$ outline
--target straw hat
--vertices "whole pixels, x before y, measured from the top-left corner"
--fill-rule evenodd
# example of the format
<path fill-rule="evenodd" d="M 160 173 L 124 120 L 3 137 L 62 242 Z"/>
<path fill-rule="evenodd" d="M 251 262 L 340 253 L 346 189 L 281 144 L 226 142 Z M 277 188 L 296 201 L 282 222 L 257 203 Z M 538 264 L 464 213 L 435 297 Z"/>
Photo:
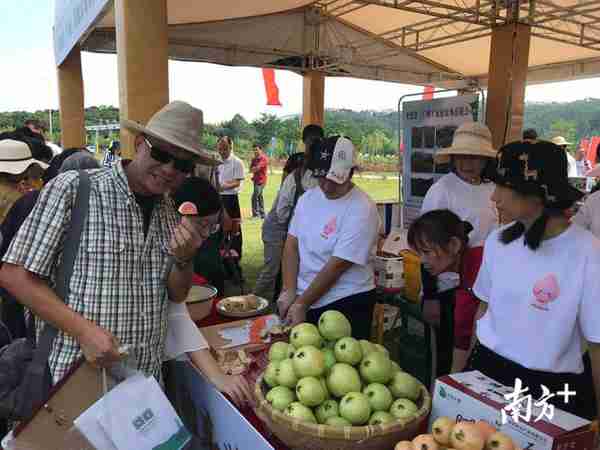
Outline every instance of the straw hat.
<path fill-rule="evenodd" d="M 566 139 L 562 136 L 556 136 L 550 141 L 554 144 L 558 146 L 564 146 L 571 145 L 571 142 L 566 141 Z"/>
<path fill-rule="evenodd" d="M 222 162 L 221 158 L 215 153 L 203 148 L 200 143 L 200 138 L 203 128 L 203 112 L 182 101 L 174 101 L 165 106 L 153 115 L 145 126 L 134 121 L 126 119 L 121 123 L 124 127 L 137 133 L 147 135 L 159 140 L 167 143 L 200 157 L 199 163 L 207 165 L 217 165 Z"/>
<path fill-rule="evenodd" d="M 6 173 L 14 175 L 19 175 L 23 173 L 32 165 L 36 164 L 44 170 L 48 168 L 48 164 L 38 160 L 34 159 L 30 147 L 24 142 L 11 139 L 6 139 L 4 140 L 0 140 L 0 173 Z"/>
<path fill-rule="evenodd" d="M 469 155 L 495 159 L 497 155 L 497 151 L 492 147 L 492 138 L 491 133 L 488 127 L 478 122 L 467 122 L 459 127 L 454 134 L 452 145 L 436 153 L 435 158 L 436 163 L 444 164 L 450 162 L 450 155 Z"/>

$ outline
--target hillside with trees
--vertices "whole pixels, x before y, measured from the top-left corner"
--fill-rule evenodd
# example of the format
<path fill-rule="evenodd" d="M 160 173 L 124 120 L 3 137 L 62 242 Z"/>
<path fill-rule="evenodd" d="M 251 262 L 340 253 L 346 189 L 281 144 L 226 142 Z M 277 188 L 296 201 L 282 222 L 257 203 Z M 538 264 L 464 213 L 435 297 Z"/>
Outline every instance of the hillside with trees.
<path fill-rule="evenodd" d="M 325 128 L 327 134 L 342 134 L 347 136 L 359 147 L 362 159 L 372 163 L 395 164 L 399 140 L 398 131 L 398 111 L 355 111 L 339 109 L 325 111 Z M 249 121 L 240 114 L 236 114 L 230 120 L 215 124 L 207 124 L 201 139 L 210 148 L 214 148 L 218 136 L 226 134 L 232 137 L 236 143 L 236 151 L 244 157 L 250 152 L 253 144 L 257 142 L 264 146 L 272 156 L 281 157 L 300 149 L 300 116 L 282 118 L 264 113 L 254 121 Z M 600 99 L 589 98 L 569 103 L 527 103 L 525 111 L 525 128 L 536 128 L 541 137 L 551 138 L 556 135 L 562 135 L 572 142 L 594 135 L 600 135 Z M 18 111 L 0 113 L 0 131 L 20 126 L 29 118 L 36 118 L 49 123 L 49 111 L 32 112 Z M 119 109 L 109 106 L 88 107 L 85 112 L 85 125 L 95 125 L 118 122 Z M 58 111 L 52 111 L 53 132 L 51 140 L 58 141 L 60 130 Z M 105 146 L 108 141 L 119 137 L 105 133 L 100 135 L 100 144 Z M 95 136 L 90 135 L 90 142 L 94 142 Z"/>

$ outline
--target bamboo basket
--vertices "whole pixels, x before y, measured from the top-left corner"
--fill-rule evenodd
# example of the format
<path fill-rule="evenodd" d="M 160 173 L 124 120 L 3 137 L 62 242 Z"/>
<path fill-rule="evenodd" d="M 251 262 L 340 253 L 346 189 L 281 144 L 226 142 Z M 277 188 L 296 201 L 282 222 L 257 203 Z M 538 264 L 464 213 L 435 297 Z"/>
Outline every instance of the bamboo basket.
<path fill-rule="evenodd" d="M 287 446 L 292 449 L 303 450 L 392 450 L 397 442 L 404 440 L 411 440 L 419 434 L 424 423 L 428 418 L 431 407 L 431 396 L 425 387 L 421 384 L 421 394 L 419 399 L 416 403 L 419 408 L 414 419 L 407 421 L 396 421 L 390 424 L 370 426 L 337 427 L 308 423 L 290 417 L 272 408 L 265 398 L 267 387 L 261 374 L 255 385 L 255 395 L 257 403 L 255 410 L 256 414 L 273 434 Z"/>

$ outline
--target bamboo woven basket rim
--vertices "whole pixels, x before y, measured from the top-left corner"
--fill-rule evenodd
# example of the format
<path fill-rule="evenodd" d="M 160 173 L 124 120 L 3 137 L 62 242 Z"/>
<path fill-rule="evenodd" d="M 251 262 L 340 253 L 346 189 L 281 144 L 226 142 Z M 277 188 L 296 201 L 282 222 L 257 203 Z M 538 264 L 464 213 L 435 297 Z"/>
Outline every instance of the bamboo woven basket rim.
<path fill-rule="evenodd" d="M 413 419 L 409 420 L 398 419 L 391 423 L 380 425 L 352 426 L 334 426 L 304 422 L 286 415 L 272 407 L 266 399 L 262 391 L 263 375 L 262 373 L 255 383 L 255 395 L 257 402 L 254 412 L 267 424 L 266 416 L 272 421 L 280 425 L 285 425 L 297 432 L 324 439 L 330 439 L 354 441 L 360 441 L 377 436 L 386 435 L 401 431 L 411 426 L 417 426 L 426 419 L 431 409 L 431 395 L 422 383 L 418 381 L 422 397 L 421 405 Z"/>

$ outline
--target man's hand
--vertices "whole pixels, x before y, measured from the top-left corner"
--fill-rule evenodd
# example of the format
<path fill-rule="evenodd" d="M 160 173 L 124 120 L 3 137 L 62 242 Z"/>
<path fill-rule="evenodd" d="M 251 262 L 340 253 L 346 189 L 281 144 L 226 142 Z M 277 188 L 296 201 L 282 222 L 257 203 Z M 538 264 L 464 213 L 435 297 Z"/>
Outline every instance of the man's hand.
<path fill-rule="evenodd" d="M 296 295 L 291 292 L 290 290 L 286 289 L 281 292 L 279 297 L 277 301 L 277 306 L 279 314 L 279 317 L 283 319 L 287 314 L 290 307 L 296 299 Z"/>
<path fill-rule="evenodd" d="M 196 225 L 188 218 L 184 216 L 181 222 L 175 229 L 169 245 L 171 253 L 178 261 L 187 261 L 193 259 L 197 250 L 210 235 L 210 231 L 206 228 L 202 228 Z"/>
<path fill-rule="evenodd" d="M 90 322 L 88 327 L 77 339 L 81 347 L 83 354 L 88 362 L 97 367 L 108 367 L 121 359 L 121 355 L 119 351 L 119 343 L 115 336 L 106 330 Z"/>
<path fill-rule="evenodd" d="M 296 302 L 291 305 L 286 316 L 286 323 L 292 327 L 306 321 L 307 306 L 303 304 L 298 302 Z"/>
<path fill-rule="evenodd" d="M 423 300 L 423 317 L 427 323 L 435 327 L 439 327 L 440 325 L 441 313 L 440 300 L 428 300 Z"/>

